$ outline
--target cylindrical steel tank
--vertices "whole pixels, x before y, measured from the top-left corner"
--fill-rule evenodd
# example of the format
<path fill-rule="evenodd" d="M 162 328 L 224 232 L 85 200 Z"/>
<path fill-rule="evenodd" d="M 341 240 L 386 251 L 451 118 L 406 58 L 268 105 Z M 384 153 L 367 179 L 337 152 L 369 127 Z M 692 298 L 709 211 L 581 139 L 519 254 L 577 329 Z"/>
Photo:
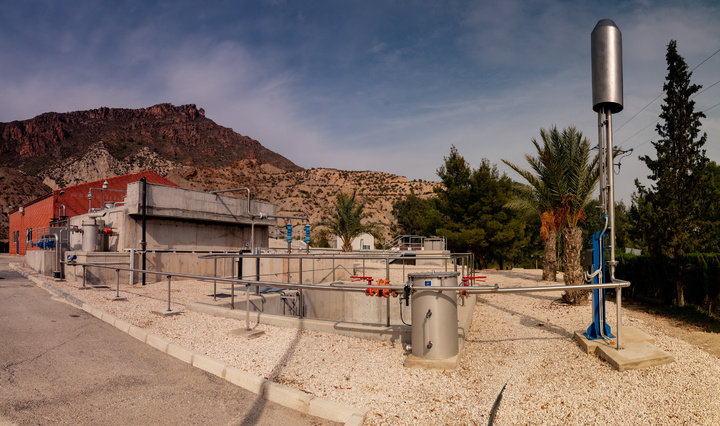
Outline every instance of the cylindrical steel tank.
<path fill-rule="evenodd" d="M 591 34 L 592 89 L 593 110 L 597 112 L 603 107 L 608 107 L 611 113 L 617 113 L 623 110 L 623 80 L 622 57 L 622 34 L 614 22 L 609 19 L 601 19 L 596 25 Z"/>
<path fill-rule="evenodd" d="M 425 273 L 410 273 L 408 277 L 415 291 L 412 296 L 412 328 L 411 332 L 412 348 L 412 355 L 425 359 L 446 359 L 457 355 L 459 351 L 458 344 L 457 291 L 446 291 L 422 290 L 429 288 L 457 286 L 460 272 L 429 272 Z"/>
<path fill-rule="evenodd" d="M 82 229 L 83 230 L 82 237 L 82 250 L 88 252 L 94 252 L 98 250 L 99 225 L 95 223 L 88 223 L 82 222 Z"/>

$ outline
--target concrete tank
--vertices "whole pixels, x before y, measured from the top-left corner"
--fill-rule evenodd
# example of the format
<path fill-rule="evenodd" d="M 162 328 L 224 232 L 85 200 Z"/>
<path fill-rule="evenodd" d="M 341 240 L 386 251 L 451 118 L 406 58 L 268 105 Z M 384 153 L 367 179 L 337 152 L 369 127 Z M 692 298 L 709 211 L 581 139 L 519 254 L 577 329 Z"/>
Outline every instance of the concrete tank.
<path fill-rule="evenodd" d="M 412 355 L 424 359 L 447 359 L 455 356 L 459 353 L 458 342 L 457 291 L 431 291 L 422 289 L 457 286 L 460 272 L 428 272 L 426 273 L 410 273 L 408 277 L 415 291 L 412 296 Z"/>
<path fill-rule="evenodd" d="M 83 234 L 82 239 L 82 251 L 91 252 L 99 251 L 98 250 L 99 225 L 95 223 L 87 223 L 83 222 L 82 225 Z"/>

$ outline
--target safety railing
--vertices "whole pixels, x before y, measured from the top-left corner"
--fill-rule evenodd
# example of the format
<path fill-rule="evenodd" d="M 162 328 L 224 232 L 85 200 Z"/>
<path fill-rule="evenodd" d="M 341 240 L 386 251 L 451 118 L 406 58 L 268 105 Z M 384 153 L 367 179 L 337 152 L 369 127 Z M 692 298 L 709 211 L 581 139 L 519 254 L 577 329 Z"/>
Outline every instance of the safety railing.
<path fill-rule="evenodd" d="M 348 284 L 341 282 L 334 282 L 327 285 L 314 284 L 290 283 L 210 276 L 119 267 L 105 264 L 89 263 L 80 263 L 71 261 L 62 263 L 83 267 L 83 287 L 86 287 L 86 268 L 91 267 L 114 269 L 117 275 L 116 297 L 120 297 L 119 290 L 119 272 L 124 271 L 167 276 L 167 313 L 173 312 L 171 306 L 171 282 L 173 277 L 212 282 L 226 282 L 231 284 L 231 309 L 234 309 L 235 293 L 235 285 L 245 286 L 246 315 L 246 330 L 250 330 L 250 286 L 257 286 L 298 289 L 299 293 L 299 318 L 303 319 L 303 290 L 366 292 L 368 289 L 378 289 L 370 285 L 354 284 Z M 616 290 L 617 323 L 616 328 L 616 350 L 622 350 L 622 288 L 630 286 L 630 282 L 617 279 L 611 283 L 574 285 L 576 286 L 558 285 L 523 287 L 510 287 L 502 288 L 497 285 L 493 286 L 448 286 L 422 287 L 422 291 L 455 291 L 461 294 L 495 294 L 579 290 L 612 289 Z M 403 285 L 389 285 L 382 286 L 382 290 L 395 291 L 407 291 L 407 297 L 416 290 L 407 283 Z M 274 257 L 307 257 L 312 255 L 274 255 Z M 388 314 L 386 326 L 390 326 L 389 309 Z M 247 254 L 249 257 L 260 256 Z M 387 298 L 388 306 L 390 298 Z"/>

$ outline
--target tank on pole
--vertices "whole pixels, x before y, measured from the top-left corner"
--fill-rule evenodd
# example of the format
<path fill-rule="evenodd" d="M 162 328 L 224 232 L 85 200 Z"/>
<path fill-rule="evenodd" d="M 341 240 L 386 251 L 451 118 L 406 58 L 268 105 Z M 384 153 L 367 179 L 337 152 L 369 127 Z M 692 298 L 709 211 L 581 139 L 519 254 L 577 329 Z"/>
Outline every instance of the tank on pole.
<path fill-rule="evenodd" d="M 609 19 L 602 19 L 596 25 L 591 34 L 592 89 L 593 110 L 597 112 L 603 107 L 609 108 L 610 113 L 617 113 L 623 110 L 623 77 L 622 54 L 622 34 L 614 22 Z"/>
<path fill-rule="evenodd" d="M 598 113 L 598 132 L 600 197 L 600 205 L 605 223 L 604 228 L 593 236 L 593 283 L 604 283 L 613 282 L 616 263 L 615 254 L 614 165 L 613 161 L 614 149 L 612 138 L 612 114 L 623 110 L 622 33 L 611 19 L 601 19 L 596 25 L 591 34 L 592 92 L 593 110 Z M 613 336 L 605 320 L 605 289 L 594 289 L 593 294 L 593 324 L 587 329 L 586 336 L 589 340 L 604 339 L 609 342 Z M 609 259 L 605 261 L 605 239 L 609 239 Z M 620 328 L 617 332 L 616 348 L 620 350 Z"/>
<path fill-rule="evenodd" d="M 612 132 L 612 114 L 622 111 L 623 105 L 622 33 L 611 19 L 601 19 L 596 25 L 591 34 L 592 92 L 593 110 L 598 113 L 598 130 L 600 177 L 600 201 L 602 212 L 609 217 L 610 244 L 609 277 L 614 277 L 615 255 L 615 236 L 613 151 Z"/>

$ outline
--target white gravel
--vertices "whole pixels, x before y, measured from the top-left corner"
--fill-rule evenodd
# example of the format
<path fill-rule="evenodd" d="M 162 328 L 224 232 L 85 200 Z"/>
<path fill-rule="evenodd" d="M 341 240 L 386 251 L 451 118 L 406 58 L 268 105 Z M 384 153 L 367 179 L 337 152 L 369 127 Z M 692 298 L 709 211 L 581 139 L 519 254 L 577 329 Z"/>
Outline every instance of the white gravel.
<path fill-rule="evenodd" d="M 252 341 L 228 336 L 228 330 L 244 327 L 244 322 L 191 312 L 183 309 L 187 302 L 212 299 L 212 283 L 173 280 L 172 309 L 185 311 L 180 315 L 162 318 L 150 312 L 167 308 L 167 283 L 163 282 L 133 287 L 121 284 L 121 295 L 129 299 L 125 302 L 109 302 L 105 297 L 114 293 L 107 290 L 77 290 L 78 282 L 56 282 L 51 284 L 96 307 L 153 333 L 257 375 L 320 397 L 353 405 L 368 411 L 366 424 L 488 424 L 490 409 L 503 386 L 507 384 L 495 421 L 497 425 L 512 424 L 697 424 L 720 425 L 720 359 L 681 340 L 667 336 L 628 310 L 624 311 L 623 324 L 633 326 L 654 336 L 658 347 L 674 355 L 675 363 L 639 370 L 619 372 L 599 358 L 585 354 L 572 338 L 573 331 L 587 328 L 591 319 L 591 306 L 570 307 L 557 303 L 561 292 L 483 295 L 479 298 L 459 370 L 438 372 L 403 368 L 403 360 L 407 353 L 399 344 L 365 340 L 324 333 L 300 331 L 260 324 L 266 334 Z M 488 283 L 503 286 L 536 286 L 541 276 L 540 270 L 515 270 L 511 271 L 483 271 Z M 615 305 L 608 301 L 608 323 L 615 329 Z"/>

